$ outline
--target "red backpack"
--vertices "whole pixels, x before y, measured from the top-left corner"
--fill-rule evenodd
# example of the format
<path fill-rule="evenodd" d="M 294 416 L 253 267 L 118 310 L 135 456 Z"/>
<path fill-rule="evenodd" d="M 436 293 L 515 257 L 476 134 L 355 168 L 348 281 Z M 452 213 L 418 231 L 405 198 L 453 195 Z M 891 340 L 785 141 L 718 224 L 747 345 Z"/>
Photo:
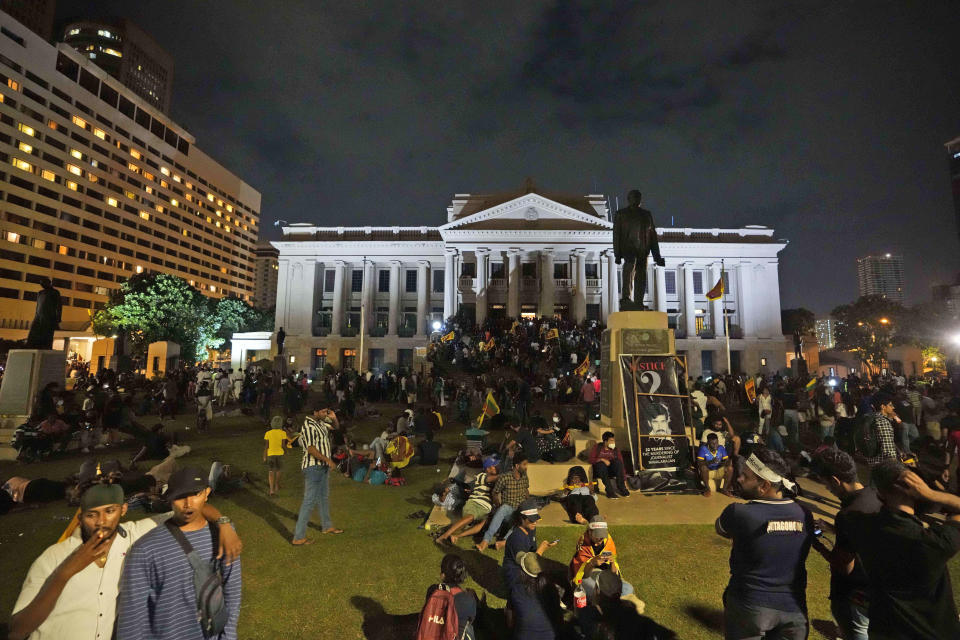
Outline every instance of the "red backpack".
<path fill-rule="evenodd" d="M 454 603 L 454 597 L 463 590 L 458 587 L 451 588 L 442 583 L 429 596 L 421 612 L 416 636 L 417 640 L 456 640 L 459 623 L 458 617 Z"/>

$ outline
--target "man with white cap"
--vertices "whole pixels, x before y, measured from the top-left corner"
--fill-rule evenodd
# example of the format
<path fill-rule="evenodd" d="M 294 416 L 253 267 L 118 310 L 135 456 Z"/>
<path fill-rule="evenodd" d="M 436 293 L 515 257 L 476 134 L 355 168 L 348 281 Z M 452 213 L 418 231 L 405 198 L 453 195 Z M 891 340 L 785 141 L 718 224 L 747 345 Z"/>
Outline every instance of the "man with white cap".
<path fill-rule="evenodd" d="M 725 637 L 729 640 L 777 636 L 785 640 L 807 639 L 809 628 L 805 595 L 807 578 L 805 564 L 813 538 L 813 514 L 794 500 L 796 485 L 787 478 L 787 465 L 778 454 L 759 446 L 744 462 L 737 479 L 743 496 L 749 502 L 729 504 L 716 521 L 717 534 L 733 540 L 730 562 L 731 578 L 723 596 Z"/>
<path fill-rule="evenodd" d="M 538 555 L 542 555 L 548 548 L 556 545 L 557 541 L 552 542 L 544 541 L 538 544 L 536 538 L 537 521 L 540 519 L 538 505 L 535 499 L 527 498 L 518 507 L 518 523 L 508 534 L 505 540 L 504 555 L 502 569 L 504 581 L 509 589 L 516 581 L 519 569 L 518 560 L 518 555 L 523 552 L 534 552 Z"/>
<path fill-rule="evenodd" d="M 597 580 L 602 572 L 609 571 L 619 576 L 621 572 L 617 559 L 616 547 L 603 516 L 598 514 L 591 517 L 587 529 L 578 541 L 574 555 L 569 566 L 570 580 L 575 585 L 582 585 L 587 595 L 588 602 L 592 604 L 596 594 Z M 621 596 L 633 593 L 633 586 L 623 580 Z"/>

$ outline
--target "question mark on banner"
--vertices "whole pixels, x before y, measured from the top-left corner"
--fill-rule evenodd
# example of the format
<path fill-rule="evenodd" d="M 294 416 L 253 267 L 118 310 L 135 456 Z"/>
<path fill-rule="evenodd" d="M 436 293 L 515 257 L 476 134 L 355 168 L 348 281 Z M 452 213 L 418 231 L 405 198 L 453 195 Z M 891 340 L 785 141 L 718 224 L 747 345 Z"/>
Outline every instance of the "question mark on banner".
<path fill-rule="evenodd" d="M 640 382 L 646 385 L 649 380 L 649 390 L 646 392 L 650 394 L 655 394 L 661 385 L 661 378 L 658 373 L 650 371 L 645 371 L 640 377 Z"/>

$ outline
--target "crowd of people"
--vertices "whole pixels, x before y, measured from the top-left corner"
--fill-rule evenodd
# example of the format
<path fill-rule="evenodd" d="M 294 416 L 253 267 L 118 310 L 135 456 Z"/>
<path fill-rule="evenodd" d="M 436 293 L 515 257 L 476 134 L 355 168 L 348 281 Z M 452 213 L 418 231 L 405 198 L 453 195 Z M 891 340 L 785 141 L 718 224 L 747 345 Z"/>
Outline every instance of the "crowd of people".
<path fill-rule="evenodd" d="M 434 536 L 445 552 L 470 539 L 478 552 L 503 551 L 500 576 L 507 598 L 505 626 L 496 637 L 537 638 L 669 638 L 673 634 L 648 618 L 633 586 L 644 587 L 636 568 L 624 567 L 597 495 L 616 500 L 630 495 L 631 458 L 611 430 L 575 460 L 570 434 L 590 427 L 602 383 L 592 365 L 599 355 L 600 326 L 522 319 L 489 321 L 479 328 L 456 325 L 430 350 L 431 371 L 337 371 L 277 373 L 255 367 L 237 371 L 207 367 L 179 369 L 155 380 L 103 370 L 78 379 L 74 392 L 48 384 L 18 442 L 23 459 L 45 458 L 75 443 L 82 452 L 109 451 L 125 439 L 135 441 L 129 464 L 112 464 L 68 482 L 11 477 L 0 492 L 3 511 L 22 504 L 69 499 L 80 505 L 77 530 L 46 551 L 31 567 L 11 619 L 10 637 L 26 637 L 40 629 L 49 637 L 61 637 L 64 629 L 116 630 L 117 637 L 235 637 L 240 600 L 240 542 L 228 521 L 205 501 L 223 470 L 211 475 L 176 462 L 190 450 L 177 434 L 166 434 L 167 419 L 186 413 L 197 415 L 196 428 L 210 429 L 222 413 L 235 412 L 265 424 L 262 453 L 269 497 L 279 494 L 285 457 L 295 449 L 305 487 L 290 544 L 309 546 L 308 524 L 316 511 L 324 534 L 341 534 L 330 514 L 332 472 L 372 484 L 400 484 L 409 465 L 439 465 L 440 445 L 433 437 L 451 423 L 466 433 L 454 464 L 467 471 L 439 485 L 431 501 L 452 515 L 451 525 Z M 715 491 L 742 499 L 727 506 L 716 523 L 717 534 L 732 540 L 728 585 L 722 597 L 726 638 L 807 637 L 806 560 L 811 547 L 831 564 L 831 608 L 843 637 L 960 638 L 946 563 L 960 548 L 960 499 L 949 470 L 960 446 L 960 402 L 951 384 L 898 377 L 797 379 L 776 375 L 724 376 L 683 380 L 691 398 L 693 433 L 691 481 L 708 497 Z M 473 638 L 483 602 L 463 585 L 467 576 L 461 550 L 442 556 L 439 582 L 428 590 L 419 635 L 455 620 L 456 637 Z M 566 480 L 556 493 L 570 521 L 584 528 L 562 577 L 545 560 L 557 541 L 536 539 L 540 512 L 551 499 L 529 493 L 528 465 L 543 461 L 567 466 Z M 821 480 L 840 502 L 834 526 L 815 520 L 795 480 L 802 475 Z M 184 610 L 199 595 L 195 557 L 201 558 L 222 606 L 206 612 Z M 139 522 L 119 523 L 126 510 L 142 505 L 158 514 Z M 377 437 L 362 440 L 353 424 L 382 424 Z M 83 611 L 61 605 L 67 592 L 84 604 Z M 88 585 L 96 578 L 113 586 L 96 596 Z M 503 434 L 488 440 L 469 446 L 471 433 Z M 156 461 L 147 472 L 137 469 L 144 460 Z"/>

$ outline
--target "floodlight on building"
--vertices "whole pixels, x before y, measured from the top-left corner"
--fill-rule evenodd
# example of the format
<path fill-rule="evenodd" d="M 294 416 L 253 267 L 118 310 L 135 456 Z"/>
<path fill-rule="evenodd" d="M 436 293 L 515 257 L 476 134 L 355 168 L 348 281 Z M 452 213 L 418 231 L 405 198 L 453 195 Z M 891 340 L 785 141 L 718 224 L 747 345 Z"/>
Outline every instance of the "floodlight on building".
<path fill-rule="evenodd" d="M 442 325 L 439 321 L 435 321 L 432 325 L 434 331 L 438 331 L 441 329 Z"/>

